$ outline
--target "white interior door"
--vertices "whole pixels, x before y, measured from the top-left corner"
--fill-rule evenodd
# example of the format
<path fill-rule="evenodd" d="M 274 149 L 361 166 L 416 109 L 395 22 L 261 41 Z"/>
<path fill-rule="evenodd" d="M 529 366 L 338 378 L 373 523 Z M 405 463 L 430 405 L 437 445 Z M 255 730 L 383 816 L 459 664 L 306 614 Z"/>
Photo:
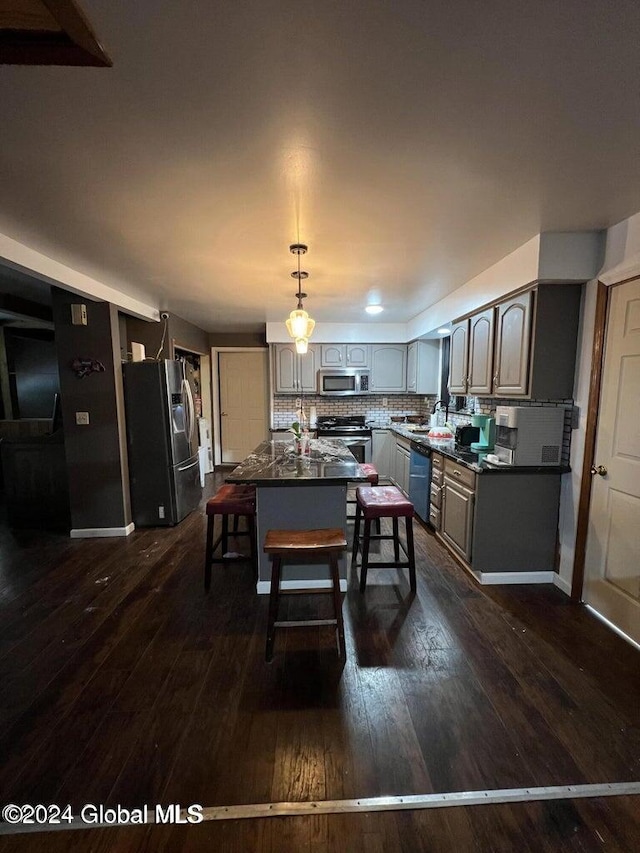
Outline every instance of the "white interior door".
<path fill-rule="evenodd" d="M 631 638 L 640 643 L 640 279 L 612 288 L 606 339 L 605 357 L 594 468 L 592 495 L 586 555 L 584 600 Z"/>
<path fill-rule="evenodd" d="M 268 437 L 268 350 L 258 350 L 254 352 L 219 352 L 220 412 L 221 463 L 237 463 L 242 461 L 257 445 Z"/>

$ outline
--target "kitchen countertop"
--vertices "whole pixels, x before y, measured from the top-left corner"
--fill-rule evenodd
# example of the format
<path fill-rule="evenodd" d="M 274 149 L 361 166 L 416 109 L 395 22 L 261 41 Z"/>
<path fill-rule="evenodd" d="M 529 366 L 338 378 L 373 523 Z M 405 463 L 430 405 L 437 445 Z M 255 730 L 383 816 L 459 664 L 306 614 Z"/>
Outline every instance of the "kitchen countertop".
<path fill-rule="evenodd" d="M 486 461 L 487 454 L 474 451 L 467 447 L 456 445 L 455 441 L 430 440 L 427 435 L 418 433 L 405 424 L 392 423 L 383 428 L 388 429 L 420 445 L 430 448 L 434 451 L 461 464 L 477 473 L 488 474 L 530 474 L 534 473 L 545 474 L 560 474 L 567 473 L 571 470 L 568 465 L 550 466 L 510 466 L 496 465 Z"/>
<path fill-rule="evenodd" d="M 297 456 L 294 450 L 293 437 L 290 439 L 266 441 L 262 443 L 225 478 L 228 483 L 245 484 L 249 483 L 262 486 L 305 485 L 336 485 L 350 481 L 365 482 L 367 478 L 353 455 L 343 441 L 336 439 L 310 439 L 310 452 L 308 457 Z"/>

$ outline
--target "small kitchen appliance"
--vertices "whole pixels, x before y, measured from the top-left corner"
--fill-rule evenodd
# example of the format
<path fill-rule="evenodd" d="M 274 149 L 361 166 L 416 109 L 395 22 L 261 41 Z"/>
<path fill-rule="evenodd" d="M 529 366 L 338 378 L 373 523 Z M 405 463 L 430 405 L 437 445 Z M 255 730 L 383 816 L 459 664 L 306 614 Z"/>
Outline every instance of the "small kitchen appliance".
<path fill-rule="evenodd" d="M 479 428 L 479 436 L 477 441 L 473 441 L 470 445 L 471 450 L 479 452 L 487 452 L 493 449 L 495 441 L 495 429 L 496 423 L 495 418 L 487 415 L 478 414 L 472 416 L 472 426 Z"/>
<path fill-rule="evenodd" d="M 480 437 L 480 432 L 479 427 L 469 424 L 459 425 L 456 429 L 455 436 L 456 444 L 462 447 L 470 447 L 473 442 L 478 442 Z"/>
<path fill-rule="evenodd" d="M 331 368 L 317 371 L 318 393 L 323 396 L 350 396 L 368 394 L 370 390 L 369 379 L 369 370 L 353 369 L 338 369 Z"/>
<path fill-rule="evenodd" d="M 561 458 L 565 413 L 565 409 L 553 407 L 535 407 L 497 406 L 496 411 L 497 433 L 495 443 L 495 455 L 502 464 L 525 466 L 555 466 L 561 464 Z"/>

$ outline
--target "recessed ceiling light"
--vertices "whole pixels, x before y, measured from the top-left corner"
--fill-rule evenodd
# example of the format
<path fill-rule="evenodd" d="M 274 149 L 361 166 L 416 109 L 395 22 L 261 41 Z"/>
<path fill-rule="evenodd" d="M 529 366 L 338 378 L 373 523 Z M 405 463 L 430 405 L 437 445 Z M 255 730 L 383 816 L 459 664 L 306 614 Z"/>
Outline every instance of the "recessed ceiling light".
<path fill-rule="evenodd" d="M 373 315 L 373 314 L 377 314 L 381 313 L 384 309 L 381 305 L 368 305 L 365 309 L 366 312 Z"/>
<path fill-rule="evenodd" d="M 438 334 L 443 335 L 448 335 L 450 334 L 450 330 L 449 328 L 441 327 L 436 330 Z"/>

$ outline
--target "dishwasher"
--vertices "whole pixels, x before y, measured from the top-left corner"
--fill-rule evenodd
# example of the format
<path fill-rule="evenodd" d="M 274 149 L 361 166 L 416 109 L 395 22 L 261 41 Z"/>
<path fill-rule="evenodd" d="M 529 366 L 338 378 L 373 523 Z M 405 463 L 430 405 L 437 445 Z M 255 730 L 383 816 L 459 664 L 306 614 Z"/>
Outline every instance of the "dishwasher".
<path fill-rule="evenodd" d="M 416 515 L 424 522 L 429 522 L 430 487 L 431 481 L 431 448 L 412 440 L 410 447 L 409 491 L 409 499 L 413 504 Z"/>

